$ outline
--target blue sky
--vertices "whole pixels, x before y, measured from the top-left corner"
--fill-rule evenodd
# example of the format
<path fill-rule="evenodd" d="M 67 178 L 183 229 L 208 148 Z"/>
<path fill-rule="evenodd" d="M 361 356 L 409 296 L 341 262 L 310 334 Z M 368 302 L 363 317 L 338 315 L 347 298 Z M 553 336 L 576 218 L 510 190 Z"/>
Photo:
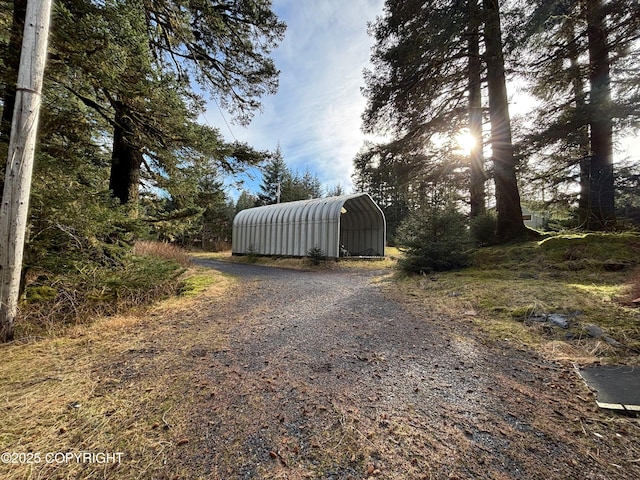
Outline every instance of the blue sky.
<path fill-rule="evenodd" d="M 258 149 L 274 150 L 279 144 L 285 161 L 294 172 L 304 173 L 307 169 L 318 177 L 326 191 L 340 183 L 348 194 L 352 192 L 353 159 L 366 138 L 361 131 L 361 116 L 367 102 L 359 90 L 364 86 L 363 71 L 368 66 L 373 40 L 367 33 L 367 24 L 383 13 L 384 0 L 273 0 L 273 10 L 288 25 L 285 37 L 272 56 L 281 73 L 278 94 L 263 98 L 263 112 L 257 112 L 249 127 L 244 127 L 231 123 L 231 116 L 211 102 L 204 117 L 206 123 L 219 129 L 226 139 L 244 141 Z M 640 162 L 640 139 L 635 136 L 618 140 L 617 160 L 628 157 Z M 509 84 L 508 88 L 512 93 L 510 108 L 511 116 L 532 108 L 529 99 L 517 85 Z M 253 180 L 245 179 L 244 189 L 257 194 L 261 177 L 259 169 L 252 169 Z M 230 186 L 229 193 L 235 200 L 240 193 Z"/>
<path fill-rule="evenodd" d="M 364 136 L 361 131 L 361 118 L 366 102 L 359 89 L 364 86 L 363 69 L 369 64 L 370 50 L 374 40 L 367 35 L 367 24 L 382 13 L 384 0 L 273 0 L 273 10 L 287 25 L 286 36 L 272 56 L 280 72 L 279 90 L 276 95 L 263 98 L 263 112 L 257 112 L 248 128 L 233 124 L 228 113 L 221 113 L 215 104 L 210 104 L 205 117 L 207 123 L 218 128 L 227 139 L 245 141 L 256 148 L 274 150 L 279 143 L 285 161 L 292 170 L 302 173 L 307 169 L 318 177 L 326 190 L 339 183 L 350 194 L 353 158 L 363 144 Z M 258 190 L 254 182 L 246 182 L 247 190 Z M 260 180 L 259 172 L 255 169 L 254 174 Z M 232 197 L 238 193 L 231 190 Z"/>

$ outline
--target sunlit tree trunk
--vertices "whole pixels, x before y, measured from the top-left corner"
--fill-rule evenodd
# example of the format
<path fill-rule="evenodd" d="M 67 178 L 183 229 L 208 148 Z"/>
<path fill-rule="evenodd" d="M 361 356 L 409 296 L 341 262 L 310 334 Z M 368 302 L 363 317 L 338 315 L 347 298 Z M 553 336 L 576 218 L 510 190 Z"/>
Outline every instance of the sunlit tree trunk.
<path fill-rule="evenodd" d="M 479 30 L 479 12 L 477 0 L 469 0 L 469 19 L 470 23 L 468 43 L 469 55 L 468 73 L 469 91 L 469 132 L 476 142 L 469 151 L 470 169 L 470 215 L 472 219 L 485 212 L 485 190 L 484 183 L 486 178 L 484 168 L 482 126 L 481 77 L 480 39 Z"/>
<path fill-rule="evenodd" d="M 604 2 L 600 0 L 587 0 L 585 4 L 586 10 L 589 59 L 590 106 L 590 140 L 591 148 L 589 194 L 589 212 L 587 224 L 587 228 L 591 230 L 604 230 L 611 229 L 615 224 L 613 154 L 612 136 L 613 132 L 611 108 L 610 68 L 605 21 Z"/>
<path fill-rule="evenodd" d="M 525 237 L 527 231 L 524 225 L 515 171 L 516 162 L 514 157 L 504 68 L 498 0 L 483 0 L 485 25 L 484 30 L 485 35 L 487 76 L 491 130 L 491 141 L 496 197 L 497 223 L 497 236 L 500 241 L 505 242 Z"/>

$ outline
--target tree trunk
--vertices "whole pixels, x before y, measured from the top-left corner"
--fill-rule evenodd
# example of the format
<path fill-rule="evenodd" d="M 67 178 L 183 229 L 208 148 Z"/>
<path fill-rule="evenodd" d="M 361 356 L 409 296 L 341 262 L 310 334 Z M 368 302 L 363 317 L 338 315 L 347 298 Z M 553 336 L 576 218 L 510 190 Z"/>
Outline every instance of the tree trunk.
<path fill-rule="evenodd" d="M 498 0 L 483 0 L 485 25 L 484 30 L 485 35 L 487 75 L 491 129 L 491 140 L 496 196 L 497 224 L 497 236 L 499 241 L 506 242 L 526 237 L 527 231 L 524 225 L 515 171 L 515 161 L 514 157 L 504 68 Z"/>
<path fill-rule="evenodd" d="M 604 2 L 600 0 L 587 0 L 586 5 L 587 31 L 588 38 L 590 97 L 590 138 L 591 148 L 589 194 L 590 205 L 587 226 L 588 230 L 609 230 L 615 226 L 614 186 L 611 101 L 609 56 L 604 16 Z"/>
<path fill-rule="evenodd" d="M 485 188 L 484 184 L 486 177 L 484 168 L 482 125 L 481 82 L 481 65 L 479 41 L 479 14 L 477 0 L 469 0 L 470 27 L 469 31 L 468 48 L 469 61 L 468 65 L 469 101 L 469 127 L 470 135 L 474 138 L 475 143 L 470 150 L 469 156 L 470 166 L 470 213 L 471 219 L 485 213 Z"/>
<path fill-rule="evenodd" d="M 135 208 L 137 204 L 140 179 L 140 171 L 143 159 L 142 153 L 132 140 L 132 125 L 125 105 L 118 101 L 112 101 L 115 112 L 115 123 L 111 166 L 109 187 L 114 197 L 118 198 L 123 205 L 128 204 Z"/>
<path fill-rule="evenodd" d="M 11 130 L 11 121 L 15 104 L 16 86 L 20 61 L 20 56 L 27 2 L 26 0 L 14 0 L 13 5 L 13 15 L 7 52 L 7 56 L 4 58 L 5 70 L 3 74 L 5 86 L 3 102 L 3 108 L 0 127 L 0 141 L 4 143 L 8 144 Z"/>
<path fill-rule="evenodd" d="M 41 96 L 48 40 L 51 0 L 31 0 L 27 6 L 18 77 L 15 92 L 15 107 L 13 112 L 4 188 L 0 210 L 0 341 L 5 342 L 12 340 L 19 296 L 23 254 L 26 231 L 30 190 Z"/>
<path fill-rule="evenodd" d="M 2 100 L 3 108 L 0 120 L 0 158 L 6 158 L 10 139 L 12 118 L 15 105 L 16 89 L 20 59 L 21 46 L 22 42 L 27 0 L 14 0 L 13 5 L 13 16 L 11 28 L 9 36 L 9 42 L 6 55 L 4 59 L 5 68 L 3 73 L 4 91 Z M 4 178 L 0 176 L 0 199 L 2 196 L 4 182 Z M 1 176 L 5 172 L 0 172 Z"/>
<path fill-rule="evenodd" d="M 580 225 L 586 226 L 588 221 L 590 205 L 590 163 L 589 130 L 587 126 L 580 126 L 577 132 L 578 138 L 578 151 L 580 155 L 579 164 L 579 181 L 580 191 L 578 201 L 578 215 Z M 586 110 L 586 95 L 584 89 L 583 80 L 581 75 L 577 49 L 575 41 L 573 40 L 575 33 L 573 23 L 567 36 L 570 61 L 570 73 L 577 111 L 578 115 L 582 115 Z"/>

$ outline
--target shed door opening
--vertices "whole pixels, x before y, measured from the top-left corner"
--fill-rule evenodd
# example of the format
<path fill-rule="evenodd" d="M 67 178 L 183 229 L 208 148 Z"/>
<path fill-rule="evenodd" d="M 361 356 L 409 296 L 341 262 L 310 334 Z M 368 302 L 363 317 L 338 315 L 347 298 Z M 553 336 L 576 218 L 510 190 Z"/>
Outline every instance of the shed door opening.
<path fill-rule="evenodd" d="M 353 256 L 384 256 L 384 236 L 385 228 L 383 215 L 377 209 L 373 209 L 360 198 L 354 198 L 346 201 L 341 211 L 340 222 L 340 242 L 342 255 Z"/>

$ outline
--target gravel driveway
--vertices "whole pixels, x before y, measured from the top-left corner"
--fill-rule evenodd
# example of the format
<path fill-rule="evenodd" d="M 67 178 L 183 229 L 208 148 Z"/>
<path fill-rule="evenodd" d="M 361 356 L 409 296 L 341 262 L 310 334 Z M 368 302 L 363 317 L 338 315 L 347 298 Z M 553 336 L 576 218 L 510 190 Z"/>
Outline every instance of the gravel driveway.
<path fill-rule="evenodd" d="M 199 264 L 239 277 L 239 290 L 209 315 L 227 330 L 229 341 L 225 347 L 207 354 L 206 367 L 199 372 L 211 387 L 211 394 L 198 400 L 185 434 L 192 440 L 168 462 L 178 478 L 251 479 L 255 478 L 392 479 L 452 478 L 539 479 L 640 479 L 639 463 L 630 456 L 638 441 L 616 418 L 595 409 L 591 395 L 568 366 L 549 362 L 529 352 L 484 337 L 470 319 L 445 317 L 434 310 L 430 312 L 395 290 L 388 272 L 337 268 L 324 271 L 299 271 L 198 259 Z"/>

